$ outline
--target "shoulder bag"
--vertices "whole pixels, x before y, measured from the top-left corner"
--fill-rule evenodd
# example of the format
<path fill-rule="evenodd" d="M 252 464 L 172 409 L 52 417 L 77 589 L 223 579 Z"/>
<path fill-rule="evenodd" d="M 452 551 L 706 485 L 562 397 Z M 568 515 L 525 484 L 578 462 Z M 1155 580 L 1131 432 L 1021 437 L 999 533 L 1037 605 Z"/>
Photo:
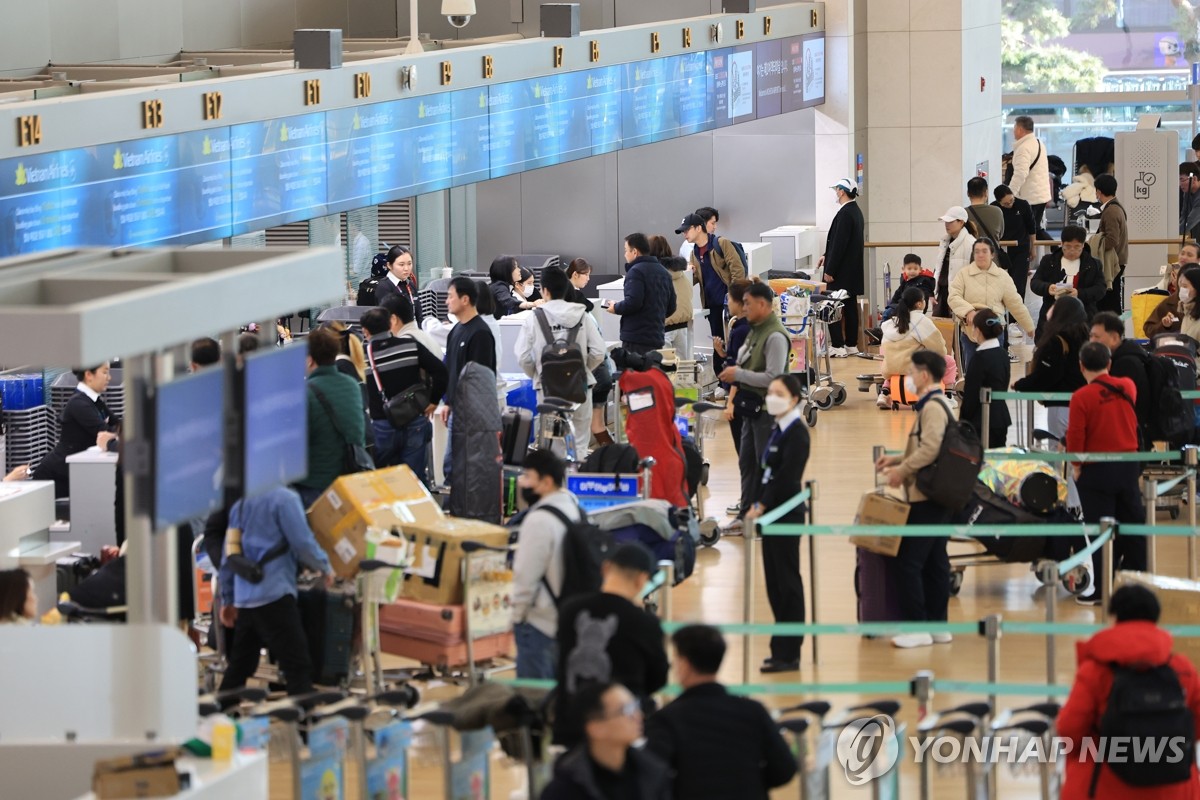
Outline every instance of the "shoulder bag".
<path fill-rule="evenodd" d="M 320 389 L 310 382 L 307 386 L 314 394 L 323 408 L 335 431 L 342 439 L 344 443 L 343 463 L 340 474 L 348 474 L 360 472 L 373 471 L 376 467 L 370 455 L 363 444 L 351 442 L 338 423 L 331 407 L 327 399 Z"/>
<path fill-rule="evenodd" d="M 385 416 L 394 429 L 402 429 L 424 414 L 431 401 L 432 391 L 428 383 L 423 379 L 389 398 L 383 389 L 380 376 L 374 360 L 372 343 L 368 343 L 367 353 L 375 383 L 380 394 Z"/>

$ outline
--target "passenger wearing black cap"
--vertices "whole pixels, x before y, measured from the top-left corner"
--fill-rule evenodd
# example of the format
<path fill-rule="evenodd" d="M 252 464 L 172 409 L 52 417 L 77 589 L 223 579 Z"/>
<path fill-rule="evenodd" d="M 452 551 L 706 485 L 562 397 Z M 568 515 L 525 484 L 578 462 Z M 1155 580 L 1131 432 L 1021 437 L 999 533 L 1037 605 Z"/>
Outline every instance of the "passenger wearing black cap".
<path fill-rule="evenodd" d="M 406 297 L 413 306 L 418 326 L 422 323 L 423 317 L 417 297 L 417 288 L 414 276 L 414 262 L 412 252 L 404 246 L 396 245 L 389 250 L 386 257 L 387 273 L 376 285 L 375 294 L 376 305 L 381 305 L 388 296 L 399 293 Z"/>
<path fill-rule="evenodd" d="M 831 324 L 829 334 L 829 352 L 831 357 L 845 357 L 856 354 L 859 329 L 858 296 L 865 292 L 864 271 L 864 216 L 857 204 L 858 188 L 856 181 L 844 177 L 832 187 L 840 207 L 833 220 L 827 238 L 825 252 L 818 263 L 829 291 L 844 290 L 849 296 L 843 303 L 843 325 Z"/>
<path fill-rule="evenodd" d="M 745 277 L 745 267 L 736 249 L 728 239 L 720 238 L 708 231 L 706 221 L 697 213 L 686 215 L 675 232 L 684 235 L 688 243 L 693 245 L 690 258 L 694 279 L 700 283 L 702 307 L 708 309 L 710 330 L 714 339 L 722 338 L 724 325 L 723 316 L 729 285 L 734 281 Z"/>
<path fill-rule="evenodd" d="M 667 683 L 668 664 L 659 621 L 640 606 L 640 595 L 647 582 L 657 569 L 653 554 L 640 543 L 625 543 L 612 550 L 602 565 L 602 584 L 599 591 L 575 597 L 559 608 L 557 641 L 558 651 L 556 719 L 554 742 L 571 748 L 583 739 L 583 727 L 574 698 L 582 688 L 593 683 L 621 682 L 649 711 L 649 697 Z"/>

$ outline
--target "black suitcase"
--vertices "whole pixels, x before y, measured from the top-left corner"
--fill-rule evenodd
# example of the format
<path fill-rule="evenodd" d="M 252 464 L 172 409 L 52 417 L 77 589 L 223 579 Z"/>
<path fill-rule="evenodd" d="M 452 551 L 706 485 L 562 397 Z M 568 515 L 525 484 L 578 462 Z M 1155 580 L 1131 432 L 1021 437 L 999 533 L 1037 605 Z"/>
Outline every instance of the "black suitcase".
<path fill-rule="evenodd" d="M 529 446 L 533 421 L 532 411 L 521 407 L 510 406 L 505 408 L 502 417 L 502 448 L 503 464 L 513 466 L 521 466 Z"/>
<path fill-rule="evenodd" d="M 323 588 L 300 589 L 298 596 L 298 603 L 312 661 L 314 683 L 327 686 L 336 686 L 347 678 L 350 670 L 356 617 L 354 599 L 348 594 L 327 591 Z"/>
<path fill-rule="evenodd" d="M 614 443 L 601 446 L 592 451 L 584 461 L 582 472 L 590 474 L 611 474 L 634 475 L 639 471 L 640 457 L 638 451 L 632 445 L 624 443 Z"/>
<path fill-rule="evenodd" d="M 704 476 L 705 463 L 698 446 L 692 438 L 682 438 L 682 445 L 686 466 L 686 478 L 688 486 L 688 494 L 689 498 L 695 497 L 700 486 L 703 482 Z"/>

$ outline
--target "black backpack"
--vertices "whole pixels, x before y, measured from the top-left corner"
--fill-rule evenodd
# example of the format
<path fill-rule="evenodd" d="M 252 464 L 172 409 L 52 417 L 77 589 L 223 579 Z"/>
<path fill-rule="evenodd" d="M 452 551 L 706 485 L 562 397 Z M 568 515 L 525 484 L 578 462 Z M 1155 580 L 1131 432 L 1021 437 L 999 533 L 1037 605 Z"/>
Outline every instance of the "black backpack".
<path fill-rule="evenodd" d="M 588 397 L 586 363 L 582 349 L 578 346 L 577 341 L 583 321 L 567 331 L 565 342 L 557 342 L 544 310 L 538 307 L 534 313 L 543 334 L 546 344 L 540 355 L 542 395 L 575 403 L 583 403 Z"/>
<path fill-rule="evenodd" d="M 948 423 L 936 460 L 918 471 L 916 478 L 916 487 L 930 500 L 951 511 L 960 511 L 972 497 L 979 472 L 982 466 L 984 452 L 978 435 L 970 425 L 956 420 L 949 406 L 942 400 L 937 400 L 948 416 Z"/>
<path fill-rule="evenodd" d="M 563 566 L 561 589 L 557 597 L 544 575 L 541 582 L 557 607 L 561 608 L 564 602 L 574 596 L 599 591 L 601 584 L 601 565 L 614 546 L 612 534 L 591 523 L 583 509 L 579 509 L 580 517 L 578 521 L 570 519 L 562 510 L 549 505 L 537 509 L 547 511 L 559 519 L 566 527 L 560 550 Z"/>
<path fill-rule="evenodd" d="M 1191 403 L 1181 397 L 1180 373 L 1175 362 L 1166 357 L 1147 354 L 1145 364 L 1149 392 L 1153 399 L 1152 412 L 1148 420 L 1139 420 L 1145 427 L 1149 441 L 1143 443 L 1144 448 L 1149 449 L 1154 441 L 1168 441 L 1172 447 L 1178 447 L 1191 441 L 1195 428 L 1194 410 Z"/>
<path fill-rule="evenodd" d="M 749 274 L 749 266 L 747 260 L 747 256 L 744 247 L 740 242 L 730 239 L 726 239 L 735 250 L 737 253 L 744 269 L 747 275 Z M 723 257 L 726 254 L 722 253 Z"/>
<path fill-rule="evenodd" d="M 621 443 L 615 443 L 601 446 L 592 451 L 585 460 L 582 469 L 583 473 L 614 475 L 634 475 L 638 472 L 640 460 L 639 452 L 632 445 Z"/>
<path fill-rule="evenodd" d="M 1111 746 L 1118 736 L 1128 742 L 1119 759 L 1096 761 L 1088 795 L 1094 797 L 1102 764 L 1107 766 L 1122 781 L 1132 786 L 1160 786 L 1189 780 L 1195 759 L 1195 737 L 1193 716 L 1187 705 L 1185 695 L 1177 674 L 1168 663 L 1141 669 L 1111 663 L 1113 680 L 1105 711 L 1100 721 L 1098 735 Z"/>
<path fill-rule="evenodd" d="M 373 257 L 371 267 L 371 276 L 359 284 L 356 300 L 356 306 L 377 306 L 376 288 L 380 280 L 384 279 L 388 271 L 386 253 L 378 253 Z"/>
<path fill-rule="evenodd" d="M 704 459 L 700 452 L 698 445 L 690 438 L 682 438 L 682 447 L 685 460 L 685 474 L 687 486 L 687 497 L 695 497 L 703 479 L 704 467 Z"/>

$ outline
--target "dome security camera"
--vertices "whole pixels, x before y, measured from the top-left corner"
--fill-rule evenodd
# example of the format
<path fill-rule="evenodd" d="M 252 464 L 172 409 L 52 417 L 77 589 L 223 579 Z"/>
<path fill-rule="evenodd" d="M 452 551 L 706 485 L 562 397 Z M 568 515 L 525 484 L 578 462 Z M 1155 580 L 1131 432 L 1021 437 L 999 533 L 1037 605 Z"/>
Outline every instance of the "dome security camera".
<path fill-rule="evenodd" d="M 476 12 L 475 0 L 442 0 L 441 13 L 446 16 L 447 20 L 453 27 L 461 29 L 467 25 Z"/>

